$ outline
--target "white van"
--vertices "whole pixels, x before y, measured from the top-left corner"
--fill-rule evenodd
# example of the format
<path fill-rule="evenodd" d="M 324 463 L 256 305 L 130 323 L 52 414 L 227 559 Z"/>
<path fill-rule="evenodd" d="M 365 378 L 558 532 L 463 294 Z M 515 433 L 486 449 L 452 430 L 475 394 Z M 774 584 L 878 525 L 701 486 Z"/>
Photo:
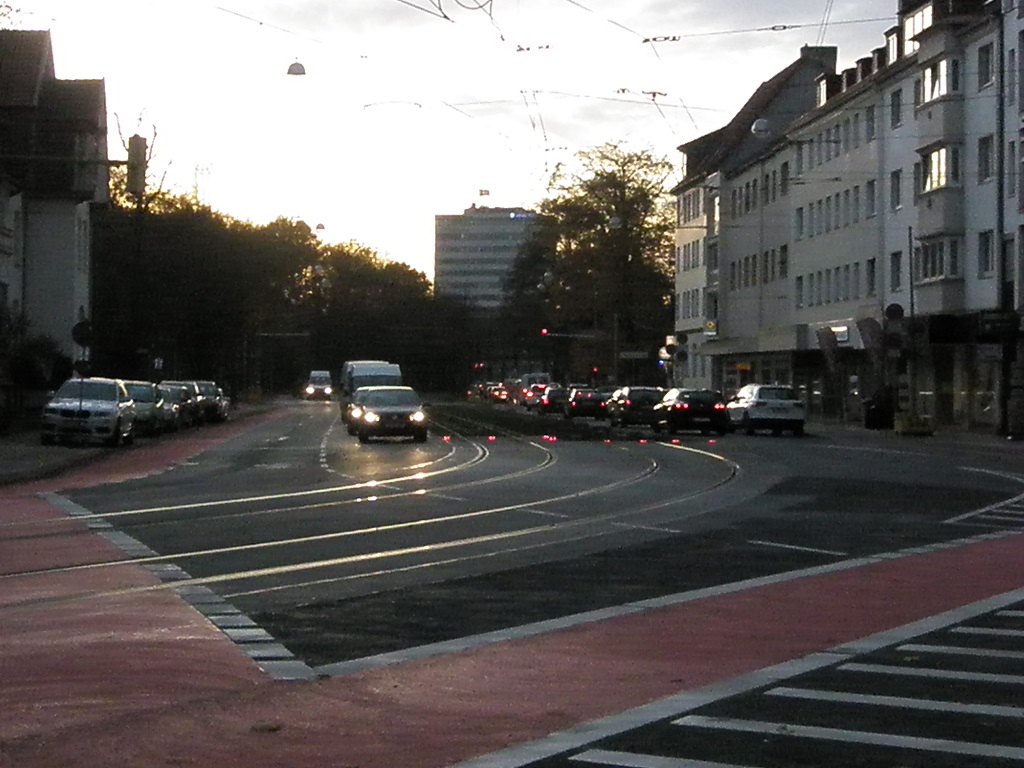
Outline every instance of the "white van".
<path fill-rule="evenodd" d="M 382 360 L 357 360 L 346 362 L 343 366 L 339 384 L 341 393 L 340 406 L 342 413 L 346 412 L 348 403 L 357 389 L 364 386 L 398 386 L 403 385 L 401 369 L 399 365 Z"/>

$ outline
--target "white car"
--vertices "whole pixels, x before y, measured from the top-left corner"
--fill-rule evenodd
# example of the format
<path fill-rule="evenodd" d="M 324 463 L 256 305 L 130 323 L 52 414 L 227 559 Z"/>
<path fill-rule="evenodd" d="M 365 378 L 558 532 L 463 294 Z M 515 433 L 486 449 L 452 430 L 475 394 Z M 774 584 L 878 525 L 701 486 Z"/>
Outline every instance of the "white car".
<path fill-rule="evenodd" d="M 777 435 L 784 431 L 791 431 L 798 436 L 803 434 L 806 420 L 806 412 L 804 403 L 793 388 L 786 385 L 748 384 L 741 388 L 733 398 L 726 403 L 731 429 L 744 431 L 748 434 L 753 434 L 757 430 L 770 430 Z"/>
<path fill-rule="evenodd" d="M 136 414 L 135 404 L 122 380 L 103 378 L 74 378 L 64 382 L 44 408 L 41 418 L 41 442 L 45 445 L 53 444 L 59 440 L 95 441 L 114 446 L 133 443 Z"/>

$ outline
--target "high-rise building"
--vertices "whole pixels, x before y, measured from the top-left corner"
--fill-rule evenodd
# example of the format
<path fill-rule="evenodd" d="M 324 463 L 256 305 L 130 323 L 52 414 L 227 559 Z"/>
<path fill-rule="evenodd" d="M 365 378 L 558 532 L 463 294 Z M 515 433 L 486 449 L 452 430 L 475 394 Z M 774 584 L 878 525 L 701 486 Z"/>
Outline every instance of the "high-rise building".
<path fill-rule="evenodd" d="M 460 215 L 436 215 L 435 220 L 435 293 L 439 296 L 460 297 L 476 309 L 497 310 L 503 301 L 504 283 L 519 253 L 520 246 L 527 241 L 536 220 L 536 213 L 522 208 L 477 207 L 473 205 Z"/>

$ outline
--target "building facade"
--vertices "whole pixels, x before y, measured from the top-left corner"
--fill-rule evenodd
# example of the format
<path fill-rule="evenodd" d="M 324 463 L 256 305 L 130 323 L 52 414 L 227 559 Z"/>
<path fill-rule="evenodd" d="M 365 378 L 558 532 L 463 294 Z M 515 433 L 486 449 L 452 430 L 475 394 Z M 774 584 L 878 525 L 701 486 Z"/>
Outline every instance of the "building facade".
<path fill-rule="evenodd" d="M 723 201 L 719 243 L 719 297 L 713 337 L 705 336 L 704 349 L 714 360 L 715 382 L 727 391 L 752 381 L 779 381 L 799 386 L 813 409 L 847 418 L 860 418 L 863 402 L 891 402 L 936 424 L 1005 429 L 1014 405 L 1014 336 L 1004 329 L 1016 323 L 1021 252 L 1019 110 L 1021 73 L 1017 50 L 1024 37 L 1015 3 L 974 0 L 900 1 L 895 25 L 884 35 L 884 44 L 841 72 L 822 72 L 813 83 L 813 105 L 792 120 L 752 120 L 751 137 L 764 141 L 763 151 L 741 167 L 723 169 L 719 193 Z M 771 174 L 778 171 L 778 195 Z"/>
<path fill-rule="evenodd" d="M 460 215 L 439 215 L 435 217 L 435 262 L 434 285 L 436 295 L 461 298 L 476 309 L 495 311 L 501 306 L 504 296 L 504 282 L 519 254 L 520 246 L 528 240 L 536 219 L 536 213 L 520 208 L 478 207 L 473 205 Z"/>
<path fill-rule="evenodd" d="M 107 132 L 104 82 L 60 80 L 55 76 L 50 36 L 46 31 L 0 30 L 0 174 L 5 179 L 3 217 L 0 223 L 0 298 L 6 311 L 28 321 L 31 333 L 51 336 L 70 359 L 84 352 L 73 343 L 71 328 L 91 315 L 91 206 L 108 202 Z"/>

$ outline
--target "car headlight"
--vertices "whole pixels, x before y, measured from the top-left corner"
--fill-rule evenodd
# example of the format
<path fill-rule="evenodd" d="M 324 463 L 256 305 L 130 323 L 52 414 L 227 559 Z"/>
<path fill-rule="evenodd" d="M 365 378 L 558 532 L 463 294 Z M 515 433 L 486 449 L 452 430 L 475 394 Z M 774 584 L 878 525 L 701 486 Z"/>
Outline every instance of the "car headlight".
<path fill-rule="evenodd" d="M 366 411 L 362 417 L 364 421 L 368 424 L 373 424 L 378 423 L 381 419 L 380 415 L 374 412 L 370 411 Z"/>
<path fill-rule="evenodd" d="M 331 395 L 333 390 L 332 391 L 332 387 L 328 386 L 327 385 L 324 389 L 324 393 L 327 395 Z"/>
<path fill-rule="evenodd" d="M 410 420 L 415 423 L 422 423 L 426 417 L 423 411 L 419 410 L 410 415 Z"/>
<path fill-rule="evenodd" d="M 315 390 L 313 386 L 307 386 L 305 390 L 306 394 L 312 395 L 313 394 Z"/>
<path fill-rule="evenodd" d="M 351 410 L 350 417 L 357 420 L 362 418 L 363 412 L 361 407 L 355 407 Z"/>

